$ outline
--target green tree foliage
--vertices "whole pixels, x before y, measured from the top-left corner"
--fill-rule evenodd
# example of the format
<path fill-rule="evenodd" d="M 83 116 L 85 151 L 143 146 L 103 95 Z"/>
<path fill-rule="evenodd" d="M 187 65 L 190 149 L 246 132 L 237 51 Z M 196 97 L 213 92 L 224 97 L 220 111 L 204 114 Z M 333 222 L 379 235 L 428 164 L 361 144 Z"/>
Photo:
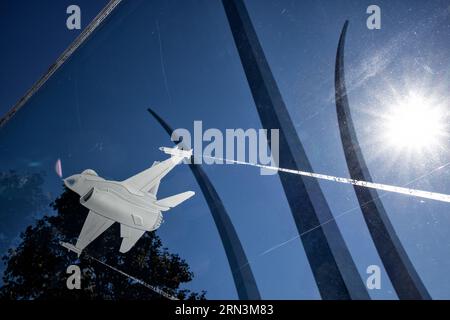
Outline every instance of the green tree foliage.
<path fill-rule="evenodd" d="M 51 216 L 45 216 L 23 232 L 21 236 L 22 241 L 18 247 L 8 251 L 8 255 L 3 258 L 8 263 L 3 279 L 4 283 L 0 290 L 0 297 L 4 299 L 159 299 L 163 298 L 149 289 L 110 269 L 84 255 L 79 258 L 73 253 L 68 251 L 59 244 L 60 241 L 75 243 L 88 212 L 79 202 L 79 196 L 67 188 L 51 205 L 58 214 Z M 180 299 L 203 299 L 205 293 L 194 293 L 180 288 L 181 284 L 191 281 L 193 277 L 186 262 L 163 247 L 160 238 L 153 232 L 147 232 L 128 253 L 122 254 L 118 251 L 121 239 L 117 222 L 93 242 L 85 249 L 86 253 L 133 276 L 161 289 L 167 293 Z M 81 290 L 68 290 L 66 284 L 66 268 L 74 263 L 81 268 Z"/>

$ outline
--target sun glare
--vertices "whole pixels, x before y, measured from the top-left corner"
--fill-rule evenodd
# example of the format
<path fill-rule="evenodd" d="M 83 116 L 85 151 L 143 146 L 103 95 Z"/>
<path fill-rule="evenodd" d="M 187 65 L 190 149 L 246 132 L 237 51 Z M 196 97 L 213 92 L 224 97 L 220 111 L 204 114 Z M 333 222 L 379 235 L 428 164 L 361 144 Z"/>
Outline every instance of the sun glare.
<path fill-rule="evenodd" d="M 420 150 L 425 148 L 429 149 L 439 145 L 445 133 L 445 117 L 444 112 L 430 101 L 419 95 L 411 94 L 402 100 L 392 105 L 386 118 L 385 129 L 387 142 L 396 147 L 403 148 Z"/>

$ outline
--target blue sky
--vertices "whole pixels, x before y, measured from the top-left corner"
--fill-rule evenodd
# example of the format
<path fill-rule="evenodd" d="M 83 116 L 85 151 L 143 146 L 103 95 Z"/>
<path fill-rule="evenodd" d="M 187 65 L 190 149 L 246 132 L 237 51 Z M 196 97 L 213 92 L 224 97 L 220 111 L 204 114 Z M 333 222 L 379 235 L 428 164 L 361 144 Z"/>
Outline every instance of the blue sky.
<path fill-rule="evenodd" d="M 2 85 L 0 89 L 1 100 L 0 105 L 0 114 L 4 114 L 32 85 L 47 69 L 79 34 L 82 30 L 69 30 L 65 27 L 67 17 L 66 8 L 75 2 L 67 0 L 50 1 L 52 0 L 16 1 L 5 0 L 0 2 L 0 30 L 1 37 L 0 41 L 2 49 L 0 53 L 1 65 L 0 81 Z M 82 8 L 82 28 L 86 27 L 88 23 L 92 20 L 108 1 L 104 0 L 81 0 L 76 2 Z"/>
<path fill-rule="evenodd" d="M 61 190 L 61 182 L 53 171 L 54 162 L 61 157 L 64 175 L 71 175 L 90 167 L 106 178 L 121 180 L 164 158 L 157 147 L 170 144 L 165 133 L 146 111 L 150 105 L 174 127 L 192 129 L 194 120 L 203 120 L 203 128 L 257 128 L 261 126 L 221 3 L 215 0 L 181 1 L 136 1 L 123 2 L 97 31 L 0 132 L 0 148 L 7 151 L 0 158 L 0 170 L 46 171 L 45 191 L 56 197 Z M 395 97 L 402 97 L 411 91 L 431 95 L 442 103 L 448 118 L 449 96 L 445 89 L 450 84 L 449 7 L 447 1 L 377 1 L 382 10 L 382 30 L 368 30 L 366 25 L 368 1 L 271 1 L 245 0 L 246 4 L 271 68 L 314 170 L 321 173 L 348 177 L 338 129 L 334 100 L 334 62 L 339 34 L 345 19 L 349 19 L 345 61 L 350 104 L 358 136 L 374 181 L 402 186 L 422 176 L 409 187 L 450 194 L 450 168 L 432 171 L 449 162 L 448 137 L 444 138 L 440 148 L 410 152 L 393 147 L 381 139 L 383 115 L 390 112 Z M 222 198 L 242 242 L 263 298 L 270 299 L 318 299 L 319 295 L 300 241 L 296 239 L 266 254 L 261 253 L 296 236 L 297 231 L 277 176 L 259 176 L 259 169 L 232 165 L 203 166 Z M 0 5 L 0 38 L 3 42 L 0 54 L 0 112 L 5 113 L 79 33 L 65 28 L 67 1 L 3 1 Z M 188 190 L 196 190 L 197 196 L 167 214 L 165 224 L 157 231 L 166 246 L 186 259 L 196 277 L 187 287 L 194 290 L 207 290 L 209 298 L 237 298 L 228 264 L 216 228 L 192 174 L 186 166 L 180 166 L 167 176 L 159 191 L 161 197 Z M 434 298 L 450 298 L 449 213 L 448 204 L 397 195 L 380 193 L 387 211 L 414 265 Z M 321 182 L 321 186 L 363 279 L 368 265 L 382 265 L 373 245 L 351 186 Z M 85 26 L 107 1 L 78 1 Z M 397 298 L 384 271 L 381 290 L 369 291 L 373 298 Z M 40 162 L 37 168 L 28 165 Z"/>

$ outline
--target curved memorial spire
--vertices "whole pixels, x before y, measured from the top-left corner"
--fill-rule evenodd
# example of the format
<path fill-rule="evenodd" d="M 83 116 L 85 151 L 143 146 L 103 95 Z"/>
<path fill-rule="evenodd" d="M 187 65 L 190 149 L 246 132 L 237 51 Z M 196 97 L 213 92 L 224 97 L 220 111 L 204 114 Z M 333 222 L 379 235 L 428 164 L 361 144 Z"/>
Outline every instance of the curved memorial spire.
<path fill-rule="evenodd" d="M 279 176 L 309 263 L 319 291 L 323 299 L 370 299 L 364 284 L 323 194 L 318 182 L 314 179 L 302 177 L 279 171 Z M 313 171 L 311 166 L 269 66 L 246 8 L 242 0 L 222 0 L 230 27 L 263 129 L 279 129 L 279 166 L 295 170 Z M 269 138 L 270 148 L 272 142 Z"/>
<path fill-rule="evenodd" d="M 194 163 L 192 156 L 189 166 L 196 180 L 200 187 L 210 210 L 221 238 L 232 273 L 239 299 L 244 300 L 261 300 L 259 291 L 250 266 L 240 241 L 221 199 L 209 178 L 200 165 Z M 173 130 L 170 125 L 161 118 L 156 112 L 149 108 L 148 111 L 158 122 L 171 137 Z"/>
<path fill-rule="evenodd" d="M 410 260 L 399 239 L 379 198 L 376 190 L 357 186 L 353 186 L 368 228 L 376 248 L 399 299 L 431 299 L 431 298 Z M 372 180 L 359 145 L 356 133 L 351 116 L 345 84 L 344 63 L 344 52 L 346 33 L 348 26 L 348 21 L 346 21 L 341 32 L 336 58 L 335 71 L 335 95 L 337 114 L 342 143 L 349 172 L 352 179 L 372 182 Z"/>

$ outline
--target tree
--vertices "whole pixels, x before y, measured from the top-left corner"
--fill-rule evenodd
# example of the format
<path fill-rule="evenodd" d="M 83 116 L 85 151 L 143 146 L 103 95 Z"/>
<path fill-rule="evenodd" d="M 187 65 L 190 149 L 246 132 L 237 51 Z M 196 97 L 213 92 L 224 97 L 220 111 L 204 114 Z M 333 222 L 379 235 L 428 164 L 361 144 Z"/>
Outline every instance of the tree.
<path fill-rule="evenodd" d="M 3 279 L 4 283 L 0 290 L 0 298 L 6 299 L 162 299 L 160 295 L 99 263 L 88 257 L 90 255 L 131 275 L 161 289 L 167 293 L 180 299 L 204 299 L 206 292 L 198 293 L 180 289 L 180 284 L 192 281 L 193 275 L 187 263 L 176 254 L 169 253 L 168 248 L 163 248 L 160 238 L 153 232 L 147 232 L 127 254 L 121 254 L 118 250 L 120 245 L 119 224 L 115 224 L 89 245 L 85 250 L 88 255 L 82 254 L 80 258 L 60 245 L 60 241 L 75 243 L 89 210 L 80 204 L 78 195 L 65 187 L 64 192 L 50 205 L 58 214 L 51 216 L 45 216 L 27 229 L 21 234 L 21 243 L 17 248 L 9 249 L 8 254 L 2 258 L 7 264 Z M 66 285 L 67 266 L 77 264 L 81 271 L 81 290 L 69 290 Z"/>
<path fill-rule="evenodd" d="M 28 225 L 32 223 L 37 214 L 43 209 L 48 198 L 42 193 L 42 185 L 44 181 L 42 174 L 38 173 L 21 173 L 14 171 L 0 172 L 0 256 L 4 255 L 23 229 Z M 0 267 L 0 274 L 3 273 L 3 264 Z"/>

